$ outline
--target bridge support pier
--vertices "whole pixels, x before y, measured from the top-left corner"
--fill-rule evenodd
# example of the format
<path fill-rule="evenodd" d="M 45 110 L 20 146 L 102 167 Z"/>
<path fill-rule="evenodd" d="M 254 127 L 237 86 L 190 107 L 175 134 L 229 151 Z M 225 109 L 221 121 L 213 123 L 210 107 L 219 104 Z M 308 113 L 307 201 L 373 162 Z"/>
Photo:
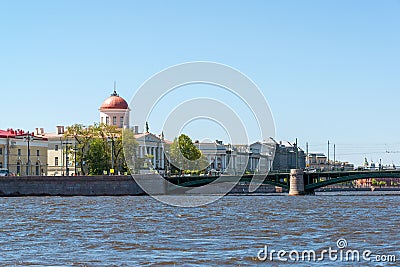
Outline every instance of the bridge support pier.
<path fill-rule="evenodd" d="M 303 174 L 304 174 L 304 171 L 300 169 L 292 169 L 290 172 L 290 182 L 289 195 L 295 196 L 300 195 L 304 195 L 306 194 L 305 190 Z"/>

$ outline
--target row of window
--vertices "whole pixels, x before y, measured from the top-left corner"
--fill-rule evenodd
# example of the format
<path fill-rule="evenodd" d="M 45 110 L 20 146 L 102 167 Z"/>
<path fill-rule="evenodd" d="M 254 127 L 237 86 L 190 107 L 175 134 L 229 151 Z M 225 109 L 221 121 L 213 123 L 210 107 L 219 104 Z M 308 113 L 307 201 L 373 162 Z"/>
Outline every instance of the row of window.
<path fill-rule="evenodd" d="M 40 168 L 40 164 L 38 162 L 34 165 L 35 169 L 35 175 L 39 176 L 41 171 Z M 17 163 L 17 175 L 20 175 L 21 173 L 21 165 L 18 161 Z M 28 176 L 29 172 L 29 168 L 28 164 L 24 164 L 26 165 L 26 173 Z M 42 171 L 43 173 L 43 170 Z"/>
<path fill-rule="evenodd" d="M 40 168 L 41 166 L 39 162 L 36 162 L 36 164 L 30 167 L 34 167 L 35 169 L 34 168 L 35 172 L 35 175 L 39 176 L 41 172 Z M 17 169 L 16 174 L 20 175 L 21 173 L 21 163 L 19 162 L 17 162 Z M 24 164 L 26 165 L 26 174 L 30 173 L 29 172 L 29 168 L 28 164 Z M 4 163 L 0 162 L 0 168 L 3 168 L 3 164 Z M 43 170 L 42 171 L 43 173 Z"/>
<path fill-rule="evenodd" d="M 113 116 L 112 119 L 112 125 L 117 126 L 117 116 Z M 122 116 L 121 115 L 120 120 L 119 126 L 122 127 L 124 122 L 124 117 Z M 109 119 L 110 119 L 107 115 L 106 119 L 105 124 L 110 125 L 110 123 Z M 102 116 L 101 119 L 101 123 L 104 123 L 103 118 Z"/>
<path fill-rule="evenodd" d="M 22 152 L 21 154 L 22 150 L 20 149 L 18 149 L 18 156 L 21 156 Z M 40 150 L 36 150 L 36 156 L 40 156 Z M 3 149 L 1 147 L 0 149 L 0 155 L 4 154 L 3 153 Z M 28 151 L 28 154 L 30 157 L 31 153 L 30 148 Z"/>

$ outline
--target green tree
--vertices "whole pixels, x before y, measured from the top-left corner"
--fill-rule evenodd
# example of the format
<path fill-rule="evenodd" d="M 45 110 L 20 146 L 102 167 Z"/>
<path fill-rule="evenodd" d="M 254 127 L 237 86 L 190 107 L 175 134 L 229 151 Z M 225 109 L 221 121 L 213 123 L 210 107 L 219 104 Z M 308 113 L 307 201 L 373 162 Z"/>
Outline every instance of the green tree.
<path fill-rule="evenodd" d="M 73 138 L 77 144 L 76 162 L 79 162 L 80 170 L 84 176 L 87 172 L 87 167 L 85 164 L 89 145 L 92 141 L 94 136 L 93 126 L 86 127 L 81 124 L 75 124 L 67 127 L 65 132 L 64 135 L 65 138 Z"/>
<path fill-rule="evenodd" d="M 168 147 L 166 149 L 170 159 L 171 164 L 176 168 L 182 170 L 182 169 L 187 170 L 201 170 L 205 169 L 208 165 L 207 161 L 200 151 L 193 143 L 190 137 L 182 133 L 178 138 L 175 138 L 173 143 Z"/>
<path fill-rule="evenodd" d="M 77 124 L 67 127 L 65 134 L 65 138 L 74 138 L 77 144 L 77 150 L 76 161 L 79 162 L 80 168 L 83 175 L 88 173 L 93 174 L 102 174 L 104 170 L 108 170 L 112 165 L 112 159 L 114 163 L 114 167 L 117 171 L 124 172 L 128 170 L 128 167 L 125 160 L 125 156 L 128 155 L 128 158 L 135 158 L 135 153 L 137 146 L 133 131 L 129 129 L 122 129 L 115 126 L 94 123 L 93 125 L 87 127 Z M 127 148 L 128 152 L 124 154 L 124 148 Z M 70 150 L 71 155 L 74 150 Z"/>
<path fill-rule="evenodd" d="M 180 151 L 185 158 L 189 160 L 196 160 L 200 158 L 202 154 L 201 153 L 201 152 L 193 143 L 190 137 L 184 134 L 181 134 L 178 139 L 178 143 Z"/>
<path fill-rule="evenodd" d="M 109 156 L 105 148 L 103 140 L 99 138 L 96 138 L 91 141 L 89 150 L 86 157 L 89 170 L 89 174 L 96 175 L 104 174 L 103 173 L 104 170 L 108 170 L 110 167 L 109 160 Z"/>
<path fill-rule="evenodd" d="M 132 173 L 139 169 L 139 164 L 140 164 L 138 160 L 136 151 L 137 151 L 138 144 L 135 138 L 134 133 L 131 129 L 126 129 L 122 130 L 122 138 L 119 140 L 121 141 L 117 146 L 121 145 L 123 157 L 123 165 L 125 169 L 130 171 Z M 119 148 L 117 147 L 117 149 L 121 149 Z"/>
<path fill-rule="evenodd" d="M 112 166 L 112 160 L 113 162 L 114 168 L 118 172 L 122 172 L 126 171 L 126 165 L 124 159 L 123 151 L 122 136 L 123 136 L 122 129 L 112 125 L 102 124 L 96 125 L 95 123 L 94 128 L 95 134 L 97 137 L 102 139 L 106 154 L 109 154 L 110 166 Z"/>

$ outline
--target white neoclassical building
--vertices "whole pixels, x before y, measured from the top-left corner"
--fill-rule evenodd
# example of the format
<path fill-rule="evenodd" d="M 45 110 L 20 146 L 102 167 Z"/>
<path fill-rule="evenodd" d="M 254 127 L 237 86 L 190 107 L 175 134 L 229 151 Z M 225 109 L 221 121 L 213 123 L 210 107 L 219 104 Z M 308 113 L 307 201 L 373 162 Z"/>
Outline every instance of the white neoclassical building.
<path fill-rule="evenodd" d="M 130 110 L 128 105 L 126 101 L 121 97 L 117 93 L 115 89 L 111 96 L 104 100 L 102 104 L 99 109 L 100 113 L 100 122 L 108 125 L 112 125 L 116 126 L 120 128 L 129 128 L 129 116 Z"/>
<path fill-rule="evenodd" d="M 222 141 L 217 140 L 214 142 L 200 142 L 196 141 L 194 144 L 202 153 L 205 157 L 209 164 L 208 170 L 213 170 L 220 171 L 223 173 L 227 167 L 228 162 L 226 146 L 222 143 Z"/>
<path fill-rule="evenodd" d="M 275 144 L 270 142 L 269 138 L 268 140 L 256 142 L 250 145 L 245 145 L 241 144 L 239 145 L 223 144 L 222 141 L 217 140 L 213 143 L 195 142 L 195 145 L 199 148 L 210 164 L 208 170 L 215 170 L 227 174 L 241 174 L 246 171 L 252 173 L 268 173 L 272 167 L 275 150 Z"/>
<path fill-rule="evenodd" d="M 164 157 L 163 140 L 156 135 L 146 131 L 142 133 L 139 132 L 139 126 L 134 126 L 133 128 L 138 146 L 136 153 L 138 159 L 142 159 L 143 164 L 140 168 L 144 170 L 154 169 L 157 170 L 164 169 Z M 130 109 L 127 102 L 123 98 L 119 96 L 114 87 L 114 91 L 111 96 L 105 99 L 99 109 L 100 113 L 100 123 L 104 124 L 117 126 L 119 128 L 130 128 L 129 122 L 130 116 Z"/>
<path fill-rule="evenodd" d="M 139 159 L 145 159 L 143 168 L 148 168 L 158 170 L 164 170 L 165 166 L 165 162 L 163 142 L 162 138 L 159 137 L 151 133 L 147 132 L 145 133 L 139 133 L 135 134 L 135 138 L 138 144 L 138 149 L 136 153 Z"/>

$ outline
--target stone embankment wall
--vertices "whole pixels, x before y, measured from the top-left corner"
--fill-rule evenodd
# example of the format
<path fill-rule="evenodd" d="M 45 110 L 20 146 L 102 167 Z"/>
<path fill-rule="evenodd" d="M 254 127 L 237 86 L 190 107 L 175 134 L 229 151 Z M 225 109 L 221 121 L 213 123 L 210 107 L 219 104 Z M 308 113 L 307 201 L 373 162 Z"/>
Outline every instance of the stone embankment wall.
<path fill-rule="evenodd" d="M 0 177 L 0 196 L 92 196 L 110 196 L 133 195 L 144 195 L 146 194 L 134 179 L 130 176 L 70 176 L 66 177 L 58 176 L 33 176 L 19 177 L 11 176 L 9 177 Z M 162 179 L 157 178 L 157 175 L 136 175 L 135 178 L 141 185 L 146 185 L 146 188 L 152 187 L 151 194 L 166 194 L 167 183 Z M 234 186 L 230 193 L 237 194 L 248 194 L 248 185 L 239 185 Z M 268 193 L 275 192 L 275 187 L 270 185 L 261 185 L 255 193 Z M 202 194 L 201 190 L 193 189 L 187 190 L 186 194 Z M 223 184 L 220 184 L 221 192 L 225 193 Z M 216 192 L 208 192 L 211 193 L 220 193 L 217 189 Z"/>
<path fill-rule="evenodd" d="M 0 196 L 38 196 L 43 195 L 66 196 L 96 196 L 107 195 L 111 196 L 126 195 L 141 195 L 145 193 L 130 176 L 70 176 L 66 177 L 54 176 L 28 176 L 24 177 L 0 177 Z"/>

